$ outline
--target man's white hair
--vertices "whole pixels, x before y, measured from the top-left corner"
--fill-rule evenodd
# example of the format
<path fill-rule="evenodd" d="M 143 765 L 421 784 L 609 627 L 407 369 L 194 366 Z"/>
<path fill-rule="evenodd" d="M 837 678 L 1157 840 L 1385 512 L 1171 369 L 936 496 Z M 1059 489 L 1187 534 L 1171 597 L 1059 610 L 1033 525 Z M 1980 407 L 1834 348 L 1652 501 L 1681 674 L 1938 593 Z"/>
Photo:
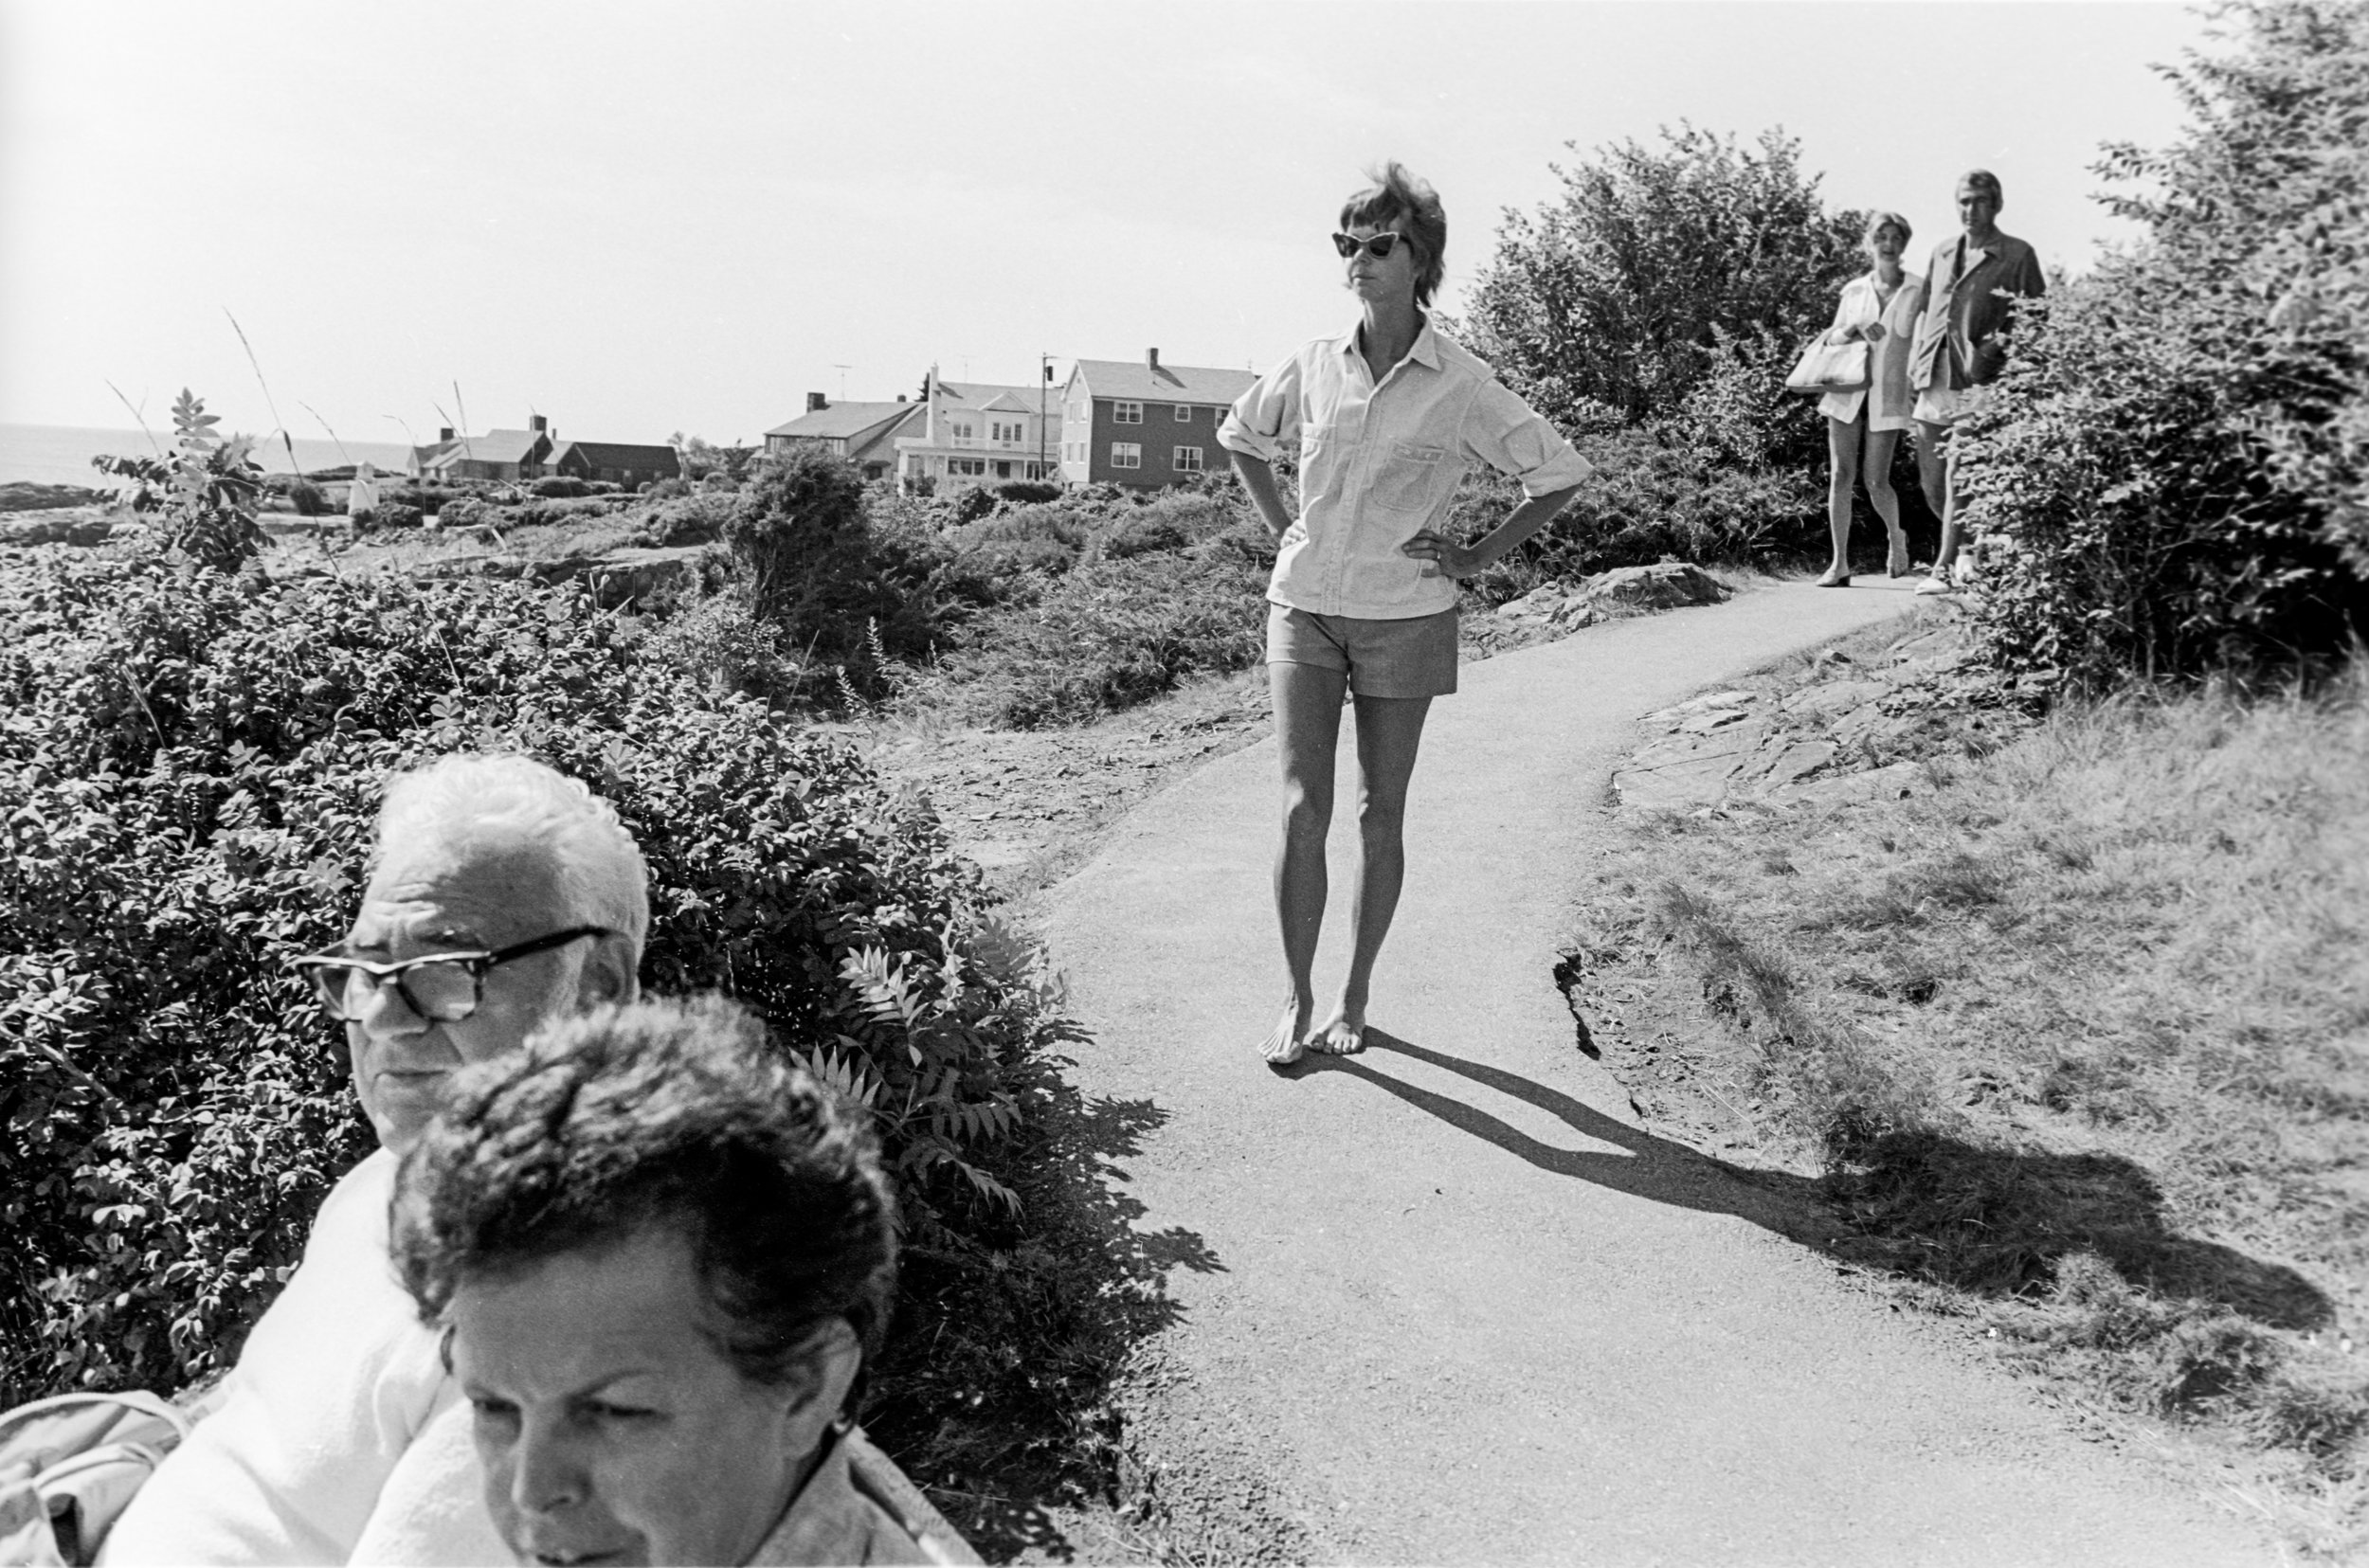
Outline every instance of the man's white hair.
<path fill-rule="evenodd" d="M 479 843 L 533 844 L 550 855 L 557 886 L 570 910 L 580 919 L 619 930 L 629 938 L 638 960 L 649 925 L 646 864 L 610 803 L 592 794 L 585 784 L 524 755 L 455 753 L 400 774 L 389 782 L 378 818 L 373 866 L 385 860 L 392 848 L 425 842 L 458 851 Z"/>

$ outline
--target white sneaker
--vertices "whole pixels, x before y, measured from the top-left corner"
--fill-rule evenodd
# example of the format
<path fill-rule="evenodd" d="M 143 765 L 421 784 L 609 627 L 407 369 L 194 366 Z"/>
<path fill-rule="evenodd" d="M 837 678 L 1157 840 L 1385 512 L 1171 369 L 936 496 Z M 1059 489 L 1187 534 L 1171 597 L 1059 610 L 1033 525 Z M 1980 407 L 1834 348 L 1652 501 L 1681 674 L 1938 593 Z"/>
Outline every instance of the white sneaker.
<path fill-rule="evenodd" d="M 1925 596 L 1944 595 L 1954 591 L 1950 584 L 1938 570 L 1935 575 L 1929 577 L 1913 590 L 1914 595 Z"/>

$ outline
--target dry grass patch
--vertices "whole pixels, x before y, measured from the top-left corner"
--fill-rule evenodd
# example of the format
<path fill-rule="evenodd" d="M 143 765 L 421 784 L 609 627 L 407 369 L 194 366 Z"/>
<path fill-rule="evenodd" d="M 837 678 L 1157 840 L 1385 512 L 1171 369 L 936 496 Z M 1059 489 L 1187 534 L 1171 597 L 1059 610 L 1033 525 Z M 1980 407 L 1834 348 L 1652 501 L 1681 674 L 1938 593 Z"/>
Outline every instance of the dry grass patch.
<path fill-rule="evenodd" d="M 2022 1361 L 2095 1403 L 2180 1426 L 2226 1459 L 2241 1451 L 2290 1540 L 2321 1553 L 2359 1548 L 2369 1519 L 2369 1362 L 2361 1357 L 2369 1262 L 2369 681 L 2357 677 L 2328 693 L 2249 701 L 2224 692 L 2071 707 L 1990 755 L 1928 759 L 1936 792 L 1825 813 L 1747 811 L 1651 820 L 1607 863 L 1579 953 L 1599 995 L 1625 994 L 1666 1018 L 1709 1016 L 1689 1045 L 1765 1155 L 1819 1173 L 1844 1224 L 1836 1252 L 1905 1282 L 1932 1306 L 1982 1319 Z"/>

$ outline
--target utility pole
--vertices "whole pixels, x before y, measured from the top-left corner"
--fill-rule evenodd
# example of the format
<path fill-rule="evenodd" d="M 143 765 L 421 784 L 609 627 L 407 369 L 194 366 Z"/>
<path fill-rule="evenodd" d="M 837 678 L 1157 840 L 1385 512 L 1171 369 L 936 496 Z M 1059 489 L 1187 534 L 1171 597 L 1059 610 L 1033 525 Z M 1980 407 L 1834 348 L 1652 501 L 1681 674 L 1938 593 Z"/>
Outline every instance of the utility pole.
<path fill-rule="evenodd" d="M 1040 353 L 1040 443 L 1039 478 L 1042 478 L 1046 474 L 1047 430 L 1047 398 L 1052 378 L 1052 369 L 1049 353 Z"/>

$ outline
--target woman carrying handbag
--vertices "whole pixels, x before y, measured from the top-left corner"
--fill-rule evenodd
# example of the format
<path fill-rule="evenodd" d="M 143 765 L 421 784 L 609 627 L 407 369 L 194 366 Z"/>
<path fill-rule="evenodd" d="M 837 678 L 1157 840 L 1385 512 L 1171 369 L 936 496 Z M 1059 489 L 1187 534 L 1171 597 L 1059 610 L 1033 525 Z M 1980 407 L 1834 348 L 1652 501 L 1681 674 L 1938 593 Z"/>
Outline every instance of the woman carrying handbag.
<path fill-rule="evenodd" d="M 1924 279 L 1902 269 L 1901 259 L 1912 232 L 1907 220 L 1895 212 L 1872 212 L 1862 240 L 1873 264 L 1869 272 L 1845 284 L 1833 326 L 1813 348 L 1864 344 L 1866 370 L 1862 388 L 1826 390 L 1817 407 L 1827 420 L 1831 463 L 1829 507 L 1833 550 L 1831 565 L 1817 586 L 1847 587 L 1852 580 L 1847 557 L 1855 471 L 1863 473 L 1870 498 L 1889 532 L 1888 576 L 1898 578 L 1909 572 L 1908 548 L 1890 474 L 1899 435 L 1911 427 L 1914 398 L 1908 375 L 1916 325 L 1924 301 Z"/>

